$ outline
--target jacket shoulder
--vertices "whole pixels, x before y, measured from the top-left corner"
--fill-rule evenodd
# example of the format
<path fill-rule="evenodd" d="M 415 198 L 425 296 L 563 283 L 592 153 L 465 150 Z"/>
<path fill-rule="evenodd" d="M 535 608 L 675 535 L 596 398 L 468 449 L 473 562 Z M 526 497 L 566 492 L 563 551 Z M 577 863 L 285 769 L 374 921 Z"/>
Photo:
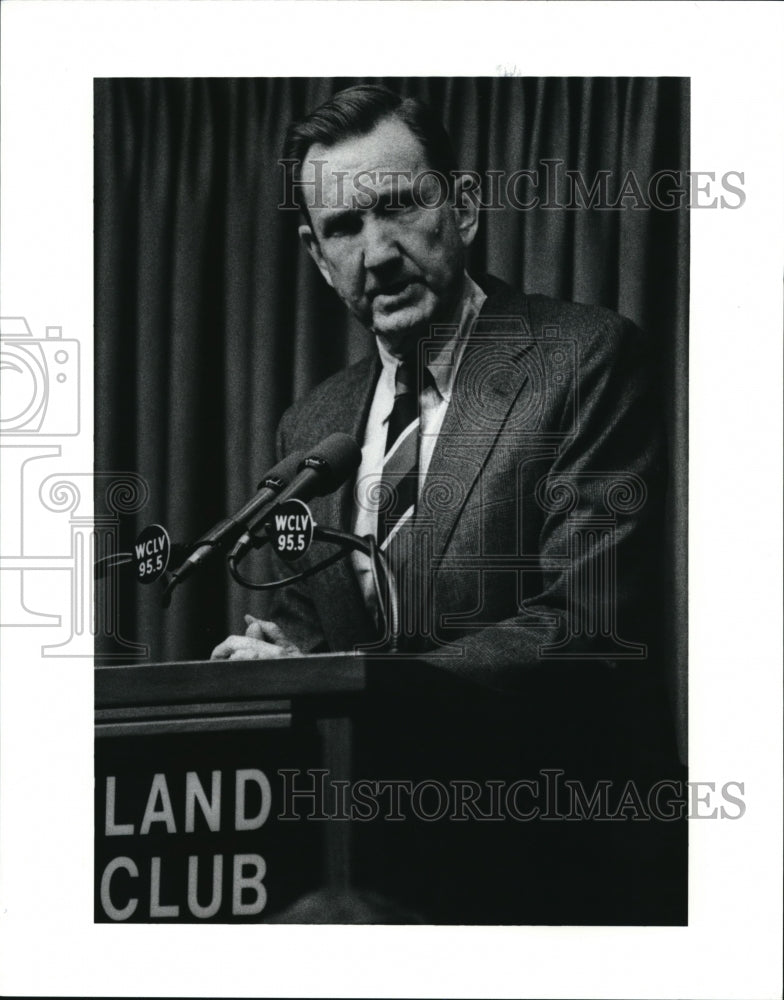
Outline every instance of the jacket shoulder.
<path fill-rule="evenodd" d="M 542 295 L 536 294 L 526 297 L 529 304 L 529 312 L 532 322 L 538 327 L 549 324 L 561 325 L 569 329 L 583 331 L 587 333 L 603 331 L 638 330 L 631 320 L 604 306 L 564 301 Z"/>
<path fill-rule="evenodd" d="M 487 323 L 496 318 L 500 321 L 513 319 L 522 321 L 525 335 L 534 338 L 563 338 L 575 344 L 577 354 L 583 361 L 605 358 L 630 351 L 648 353 L 648 338 L 631 320 L 604 306 L 565 301 L 540 294 L 528 294 L 515 290 L 497 279 L 491 279 L 484 286 L 488 296 L 480 315 Z"/>
<path fill-rule="evenodd" d="M 350 427 L 347 420 L 352 423 L 357 410 L 364 407 L 374 377 L 377 361 L 371 354 L 350 366 L 333 374 L 310 390 L 305 396 L 291 405 L 284 413 L 279 428 L 279 440 L 287 451 L 294 447 L 304 447 L 318 443 L 327 435 L 338 430 L 350 433 Z"/>

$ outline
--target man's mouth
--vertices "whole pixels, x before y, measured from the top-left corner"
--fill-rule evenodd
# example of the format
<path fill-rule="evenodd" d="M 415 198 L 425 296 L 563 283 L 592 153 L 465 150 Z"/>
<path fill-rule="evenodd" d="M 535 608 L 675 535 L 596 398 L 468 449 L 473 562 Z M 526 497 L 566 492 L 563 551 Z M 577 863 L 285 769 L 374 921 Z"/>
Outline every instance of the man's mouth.
<path fill-rule="evenodd" d="M 386 307 L 398 304 L 404 302 L 415 290 L 417 282 L 411 279 L 406 279 L 398 282 L 392 283 L 374 291 L 372 294 L 373 303 L 382 307 Z"/>

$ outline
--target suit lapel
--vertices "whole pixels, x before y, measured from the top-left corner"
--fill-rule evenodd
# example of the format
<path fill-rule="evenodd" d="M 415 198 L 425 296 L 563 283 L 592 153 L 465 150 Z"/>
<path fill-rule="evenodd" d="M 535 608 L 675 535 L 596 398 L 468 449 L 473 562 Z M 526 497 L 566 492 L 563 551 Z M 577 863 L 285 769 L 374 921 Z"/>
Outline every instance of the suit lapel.
<path fill-rule="evenodd" d="M 326 595 L 330 621 L 324 623 L 332 649 L 344 649 L 359 641 L 371 641 L 375 636 L 375 628 L 366 607 L 348 556 L 314 576 L 312 585 Z M 328 433 L 341 432 L 348 434 L 361 446 L 366 421 L 380 363 L 377 355 L 371 355 L 347 371 L 339 392 L 332 393 L 319 421 L 320 428 Z M 337 491 L 318 500 L 316 520 L 325 526 L 350 531 L 352 526 L 354 482 L 353 477 Z"/>
<path fill-rule="evenodd" d="M 379 357 L 375 354 L 369 356 L 347 371 L 345 383 L 338 394 L 333 395 L 330 410 L 324 414 L 324 425 L 329 428 L 330 433 L 341 432 L 350 436 L 361 446 L 364 436 L 367 417 L 380 365 Z M 353 477 L 338 490 L 324 499 L 324 506 L 328 523 L 343 530 L 350 530 L 353 514 L 353 494 L 355 481 Z"/>
<path fill-rule="evenodd" d="M 434 514 L 433 558 L 438 558 L 444 551 L 475 482 L 502 432 L 510 411 L 528 379 L 522 359 L 532 344 L 526 298 L 502 285 L 500 291 L 494 286 L 469 335 L 453 387 L 452 397 L 436 443 L 423 488 L 426 510 L 428 490 L 433 490 L 434 499 L 444 486 L 456 499 Z"/>

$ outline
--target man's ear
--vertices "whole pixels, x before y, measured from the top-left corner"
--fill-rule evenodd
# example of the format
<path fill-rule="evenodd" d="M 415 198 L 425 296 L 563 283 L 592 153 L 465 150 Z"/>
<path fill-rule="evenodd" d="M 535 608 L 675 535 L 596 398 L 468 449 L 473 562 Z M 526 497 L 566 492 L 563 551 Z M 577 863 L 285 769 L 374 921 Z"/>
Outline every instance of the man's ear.
<path fill-rule="evenodd" d="M 479 207 L 476 182 L 476 177 L 469 172 L 460 174 L 455 177 L 454 196 L 454 207 L 457 218 L 457 223 L 462 243 L 466 249 L 472 244 L 477 232 L 479 220 Z"/>
<path fill-rule="evenodd" d="M 301 224 L 298 229 L 299 236 L 307 251 L 315 262 L 326 282 L 333 288 L 333 282 L 327 265 L 322 253 L 320 245 L 317 238 L 308 224 Z"/>

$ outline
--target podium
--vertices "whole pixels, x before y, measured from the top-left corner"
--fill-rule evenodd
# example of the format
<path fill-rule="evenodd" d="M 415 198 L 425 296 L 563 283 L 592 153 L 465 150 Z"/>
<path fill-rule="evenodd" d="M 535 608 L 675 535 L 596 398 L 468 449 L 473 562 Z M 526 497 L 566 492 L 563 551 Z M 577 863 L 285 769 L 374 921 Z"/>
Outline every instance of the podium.
<path fill-rule="evenodd" d="M 296 892 L 322 886 L 343 890 L 350 882 L 350 827 L 348 823 L 290 821 L 291 834 L 279 820 L 281 792 L 301 793 L 313 776 L 324 781 L 325 812 L 329 811 L 331 791 L 351 776 L 351 716 L 358 698 L 367 688 L 368 665 L 364 657 L 342 654 L 264 661 L 202 661 L 97 667 L 95 671 L 96 850 L 96 920 L 201 920 L 218 898 L 217 882 L 227 878 L 226 859 L 215 863 L 216 853 L 253 857 L 247 895 L 253 896 L 253 884 L 266 887 L 266 872 L 288 903 Z M 232 903 L 222 891 L 220 903 L 208 917 L 261 919 L 274 902 L 269 894 L 257 914 L 250 912 L 256 904 Z M 267 841 L 280 858 L 267 857 L 252 845 Z M 184 890 L 185 857 L 197 873 L 190 872 L 190 889 Z M 180 869 L 166 877 L 166 862 Z M 208 853 L 207 871 L 197 848 Z M 141 895 L 129 886 L 146 885 Z"/>
<path fill-rule="evenodd" d="M 586 802 L 604 782 L 617 799 L 632 777 L 643 794 L 653 781 L 684 778 L 666 757 L 651 757 L 651 738 L 640 731 L 641 720 L 650 715 L 650 734 L 659 726 L 635 677 L 594 665 L 532 671 L 516 694 L 493 692 L 457 677 L 457 671 L 416 660 L 334 654 L 269 661 L 208 661 L 97 667 L 95 671 L 95 921 L 100 922 L 286 922 L 299 899 L 368 892 L 432 923 L 683 924 L 686 918 L 686 822 L 554 822 L 553 809 L 568 819 L 577 782 Z M 398 918 L 347 922 L 401 922 Z M 393 798 L 402 786 L 405 805 Z"/>

